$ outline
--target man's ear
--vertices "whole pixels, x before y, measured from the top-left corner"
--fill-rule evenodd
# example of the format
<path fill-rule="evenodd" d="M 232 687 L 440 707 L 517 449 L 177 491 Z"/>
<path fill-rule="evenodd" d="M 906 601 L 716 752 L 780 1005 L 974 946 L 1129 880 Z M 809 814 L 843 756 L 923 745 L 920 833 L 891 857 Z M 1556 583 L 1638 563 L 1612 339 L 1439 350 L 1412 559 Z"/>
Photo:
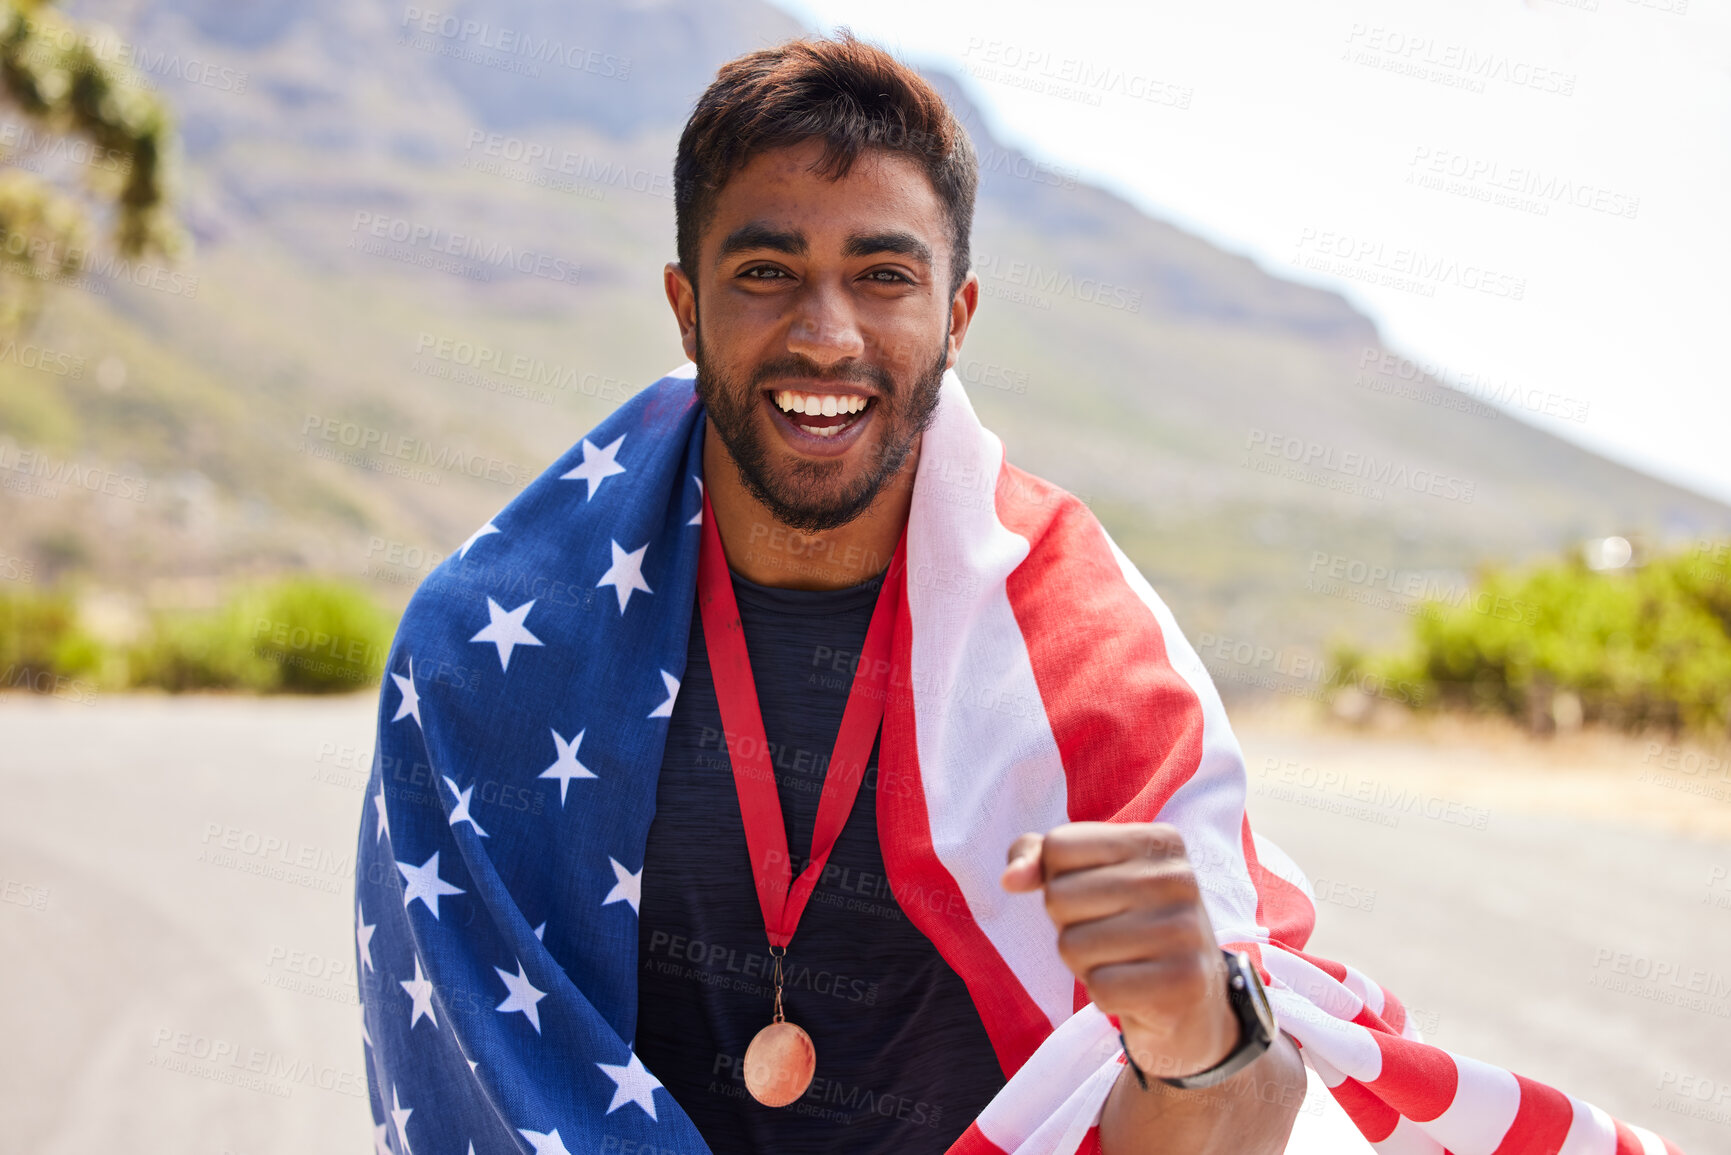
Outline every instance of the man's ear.
<path fill-rule="evenodd" d="M 664 289 L 680 330 L 681 342 L 688 359 L 695 362 L 697 351 L 697 311 L 695 290 L 685 272 L 677 261 L 667 263 L 664 269 Z"/>
<path fill-rule="evenodd" d="M 966 279 L 958 289 L 951 302 L 946 369 L 953 368 L 957 361 L 962 343 L 978 304 L 980 284 L 978 275 L 971 270 Z"/>

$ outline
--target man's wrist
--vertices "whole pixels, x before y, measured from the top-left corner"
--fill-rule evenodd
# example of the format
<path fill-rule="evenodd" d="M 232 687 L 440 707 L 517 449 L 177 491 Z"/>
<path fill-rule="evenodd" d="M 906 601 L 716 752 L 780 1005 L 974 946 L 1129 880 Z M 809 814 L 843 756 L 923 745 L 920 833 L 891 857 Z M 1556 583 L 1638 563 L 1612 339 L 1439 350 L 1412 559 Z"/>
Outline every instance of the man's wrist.
<path fill-rule="evenodd" d="M 1263 1056 L 1279 1037 L 1278 1027 L 1258 975 L 1247 953 L 1223 949 L 1226 982 L 1217 991 L 1219 1010 L 1225 1017 L 1212 1045 L 1203 1053 L 1213 1060 L 1196 1065 L 1194 1047 L 1187 1056 L 1175 1056 L 1152 1050 L 1139 1062 L 1128 1037 L 1136 1031 L 1127 1032 L 1114 1015 L 1127 1064 L 1141 1089 L 1150 1090 L 1149 1074 L 1166 1085 L 1185 1090 L 1202 1089 L 1225 1081 Z M 1155 1065 L 1173 1070 L 1151 1070 Z"/>

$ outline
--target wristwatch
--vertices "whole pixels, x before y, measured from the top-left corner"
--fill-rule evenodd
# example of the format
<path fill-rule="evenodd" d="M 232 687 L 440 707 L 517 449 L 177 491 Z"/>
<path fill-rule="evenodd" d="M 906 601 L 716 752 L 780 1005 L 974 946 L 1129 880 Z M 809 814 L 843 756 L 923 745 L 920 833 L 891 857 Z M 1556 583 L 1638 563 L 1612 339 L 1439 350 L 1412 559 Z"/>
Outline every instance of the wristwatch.
<path fill-rule="evenodd" d="M 1229 1004 L 1239 1024 L 1239 1037 L 1234 1049 L 1218 1064 L 1206 1070 L 1178 1078 L 1159 1077 L 1161 1082 L 1182 1089 L 1201 1089 L 1223 1082 L 1258 1058 L 1273 1044 L 1278 1028 L 1274 1014 L 1256 970 L 1246 952 L 1223 950 L 1226 960 Z M 1124 1045 L 1126 1061 L 1142 1089 L 1148 1089 L 1147 1077 L 1135 1062 L 1120 1029 L 1120 1042 Z"/>

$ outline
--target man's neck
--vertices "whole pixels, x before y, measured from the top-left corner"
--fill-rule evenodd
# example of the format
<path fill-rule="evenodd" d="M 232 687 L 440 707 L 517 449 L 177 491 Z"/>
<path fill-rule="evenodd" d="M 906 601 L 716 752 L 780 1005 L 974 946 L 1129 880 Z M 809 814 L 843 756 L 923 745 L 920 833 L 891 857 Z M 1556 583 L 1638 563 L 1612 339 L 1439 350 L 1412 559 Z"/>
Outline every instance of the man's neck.
<path fill-rule="evenodd" d="M 736 465 L 711 424 L 706 424 L 703 454 L 704 486 L 710 500 L 729 567 L 736 574 L 763 585 L 810 590 L 839 589 L 859 584 L 886 570 L 907 519 L 920 446 L 918 438 L 902 467 L 885 485 L 865 512 L 845 526 L 815 534 L 794 530 L 779 520 L 742 485 Z"/>

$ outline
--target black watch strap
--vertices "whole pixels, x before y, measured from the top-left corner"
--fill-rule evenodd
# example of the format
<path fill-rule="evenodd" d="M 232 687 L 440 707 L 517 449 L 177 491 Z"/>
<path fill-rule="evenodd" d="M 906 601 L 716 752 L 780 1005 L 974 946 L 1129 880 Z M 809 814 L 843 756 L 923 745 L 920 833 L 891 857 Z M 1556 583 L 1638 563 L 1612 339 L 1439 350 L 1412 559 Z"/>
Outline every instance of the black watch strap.
<path fill-rule="evenodd" d="M 1239 1037 L 1233 1049 L 1221 1062 L 1206 1070 L 1177 1078 L 1159 1077 L 1161 1082 L 1180 1089 L 1201 1089 L 1225 1081 L 1261 1056 L 1273 1043 L 1277 1027 L 1259 978 L 1246 953 L 1223 950 L 1226 957 L 1229 1003 L 1239 1024 Z M 1120 1041 L 1124 1049 L 1126 1062 L 1143 1090 L 1148 1090 L 1148 1077 L 1135 1062 L 1120 1028 Z"/>

